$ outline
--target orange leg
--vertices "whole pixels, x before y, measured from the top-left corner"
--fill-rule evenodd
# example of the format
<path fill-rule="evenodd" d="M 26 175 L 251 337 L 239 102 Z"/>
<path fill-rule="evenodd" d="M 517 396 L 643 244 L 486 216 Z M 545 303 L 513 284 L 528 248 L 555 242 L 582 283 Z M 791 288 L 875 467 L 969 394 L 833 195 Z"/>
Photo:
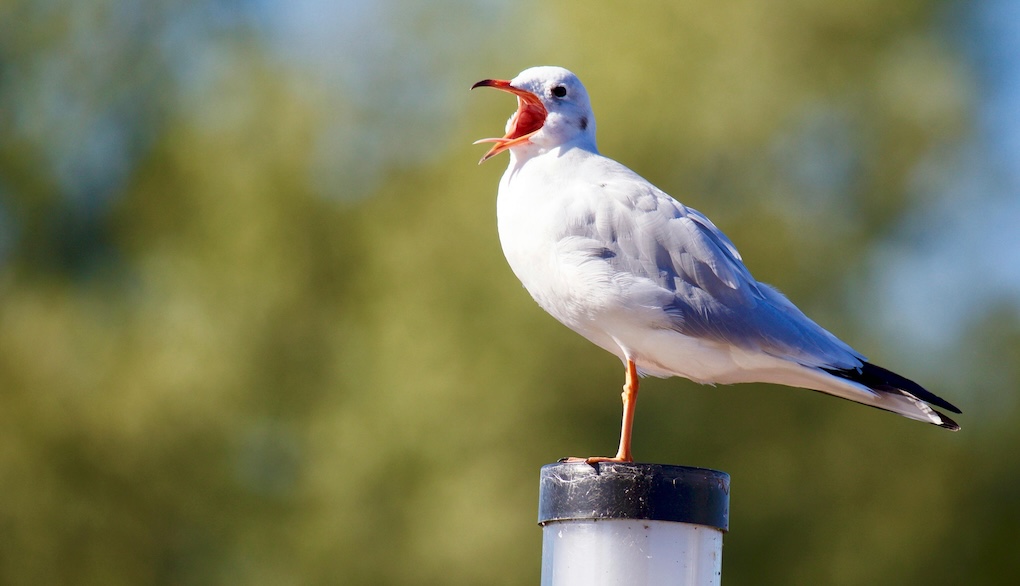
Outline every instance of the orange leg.
<path fill-rule="evenodd" d="M 633 422 L 639 385 L 639 381 L 635 363 L 628 359 L 626 365 L 626 381 L 622 391 L 623 414 L 619 449 L 615 457 L 567 458 L 563 461 L 572 462 L 585 462 L 589 464 L 600 462 L 633 462 L 631 445 Z"/>

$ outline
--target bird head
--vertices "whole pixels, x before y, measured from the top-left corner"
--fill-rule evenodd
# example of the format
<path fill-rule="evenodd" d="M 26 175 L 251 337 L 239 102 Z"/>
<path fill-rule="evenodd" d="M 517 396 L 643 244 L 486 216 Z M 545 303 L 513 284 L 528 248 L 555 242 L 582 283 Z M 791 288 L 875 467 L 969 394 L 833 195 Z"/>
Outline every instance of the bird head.
<path fill-rule="evenodd" d="M 494 143 L 493 147 L 483 156 L 480 163 L 505 150 L 533 146 L 549 149 L 581 139 L 594 151 L 595 122 L 587 92 L 581 82 L 572 72 L 560 67 L 542 66 L 527 69 L 511 80 L 485 79 L 473 85 L 472 89 L 479 87 L 491 87 L 514 94 L 518 100 L 518 108 L 507 121 L 505 137 L 480 139 L 474 143 Z"/>

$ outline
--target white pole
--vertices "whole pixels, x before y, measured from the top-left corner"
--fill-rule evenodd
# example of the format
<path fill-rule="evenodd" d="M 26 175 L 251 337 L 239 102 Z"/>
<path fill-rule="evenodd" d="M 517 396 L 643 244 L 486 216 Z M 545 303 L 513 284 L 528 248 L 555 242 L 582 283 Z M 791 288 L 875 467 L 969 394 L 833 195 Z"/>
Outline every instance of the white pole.
<path fill-rule="evenodd" d="M 583 463 L 558 463 L 544 466 L 541 471 L 539 523 L 543 528 L 542 586 L 703 586 L 721 584 L 722 534 L 728 530 L 729 476 L 722 472 L 706 469 L 652 464 L 606 463 L 590 465 Z"/>

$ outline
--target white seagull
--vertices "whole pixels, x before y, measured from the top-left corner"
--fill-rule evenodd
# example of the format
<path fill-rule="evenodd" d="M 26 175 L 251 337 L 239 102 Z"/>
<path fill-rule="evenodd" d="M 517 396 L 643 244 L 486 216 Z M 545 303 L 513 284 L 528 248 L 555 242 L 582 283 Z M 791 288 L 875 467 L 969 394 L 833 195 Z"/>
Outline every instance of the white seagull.
<path fill-rule="evenodd" d="M 505 137 L 477 140 L 494 144 L 480 163 L 508 149 L 510 160 L 498 188 L 497 211 L 500 242 L 509 265 L 536 302 L 555 318 L 600 347 L 621 358 L 626 366 L 620 446 L 615 458 L 591 457 L 583 461 L 633 461 L 630 444 L 639 375 L 680 376 L 703 384 L 765 382 L 815 390 L 953 430 L 960 426 L 931 406 L 961 413 L 956 407 L 912 381 L 876 365 L 807 317 L 777 290 L 754 279 L 732 242 L 703 214 L 680 203 L 625 166 L 597 152 L 596 126 L 586 89 L 573 73 L 560 67 L 530 67 L 511 80 L 484 79 L 471 87 L 493 87 L 516 95 L 519 107 L 507 122 Z"/>

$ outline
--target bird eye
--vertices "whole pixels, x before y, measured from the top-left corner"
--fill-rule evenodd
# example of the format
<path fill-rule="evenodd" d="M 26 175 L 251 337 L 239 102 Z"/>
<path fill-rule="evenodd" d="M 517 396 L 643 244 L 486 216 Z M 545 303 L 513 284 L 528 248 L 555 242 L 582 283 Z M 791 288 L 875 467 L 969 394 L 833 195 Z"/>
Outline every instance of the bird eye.
<path fill-rule="evenodd" d="M 567 92 L 566 88 L 561 85 L 554 87 L 551 91 L 552 95 L 558 98 L 566 97 Z"/>

